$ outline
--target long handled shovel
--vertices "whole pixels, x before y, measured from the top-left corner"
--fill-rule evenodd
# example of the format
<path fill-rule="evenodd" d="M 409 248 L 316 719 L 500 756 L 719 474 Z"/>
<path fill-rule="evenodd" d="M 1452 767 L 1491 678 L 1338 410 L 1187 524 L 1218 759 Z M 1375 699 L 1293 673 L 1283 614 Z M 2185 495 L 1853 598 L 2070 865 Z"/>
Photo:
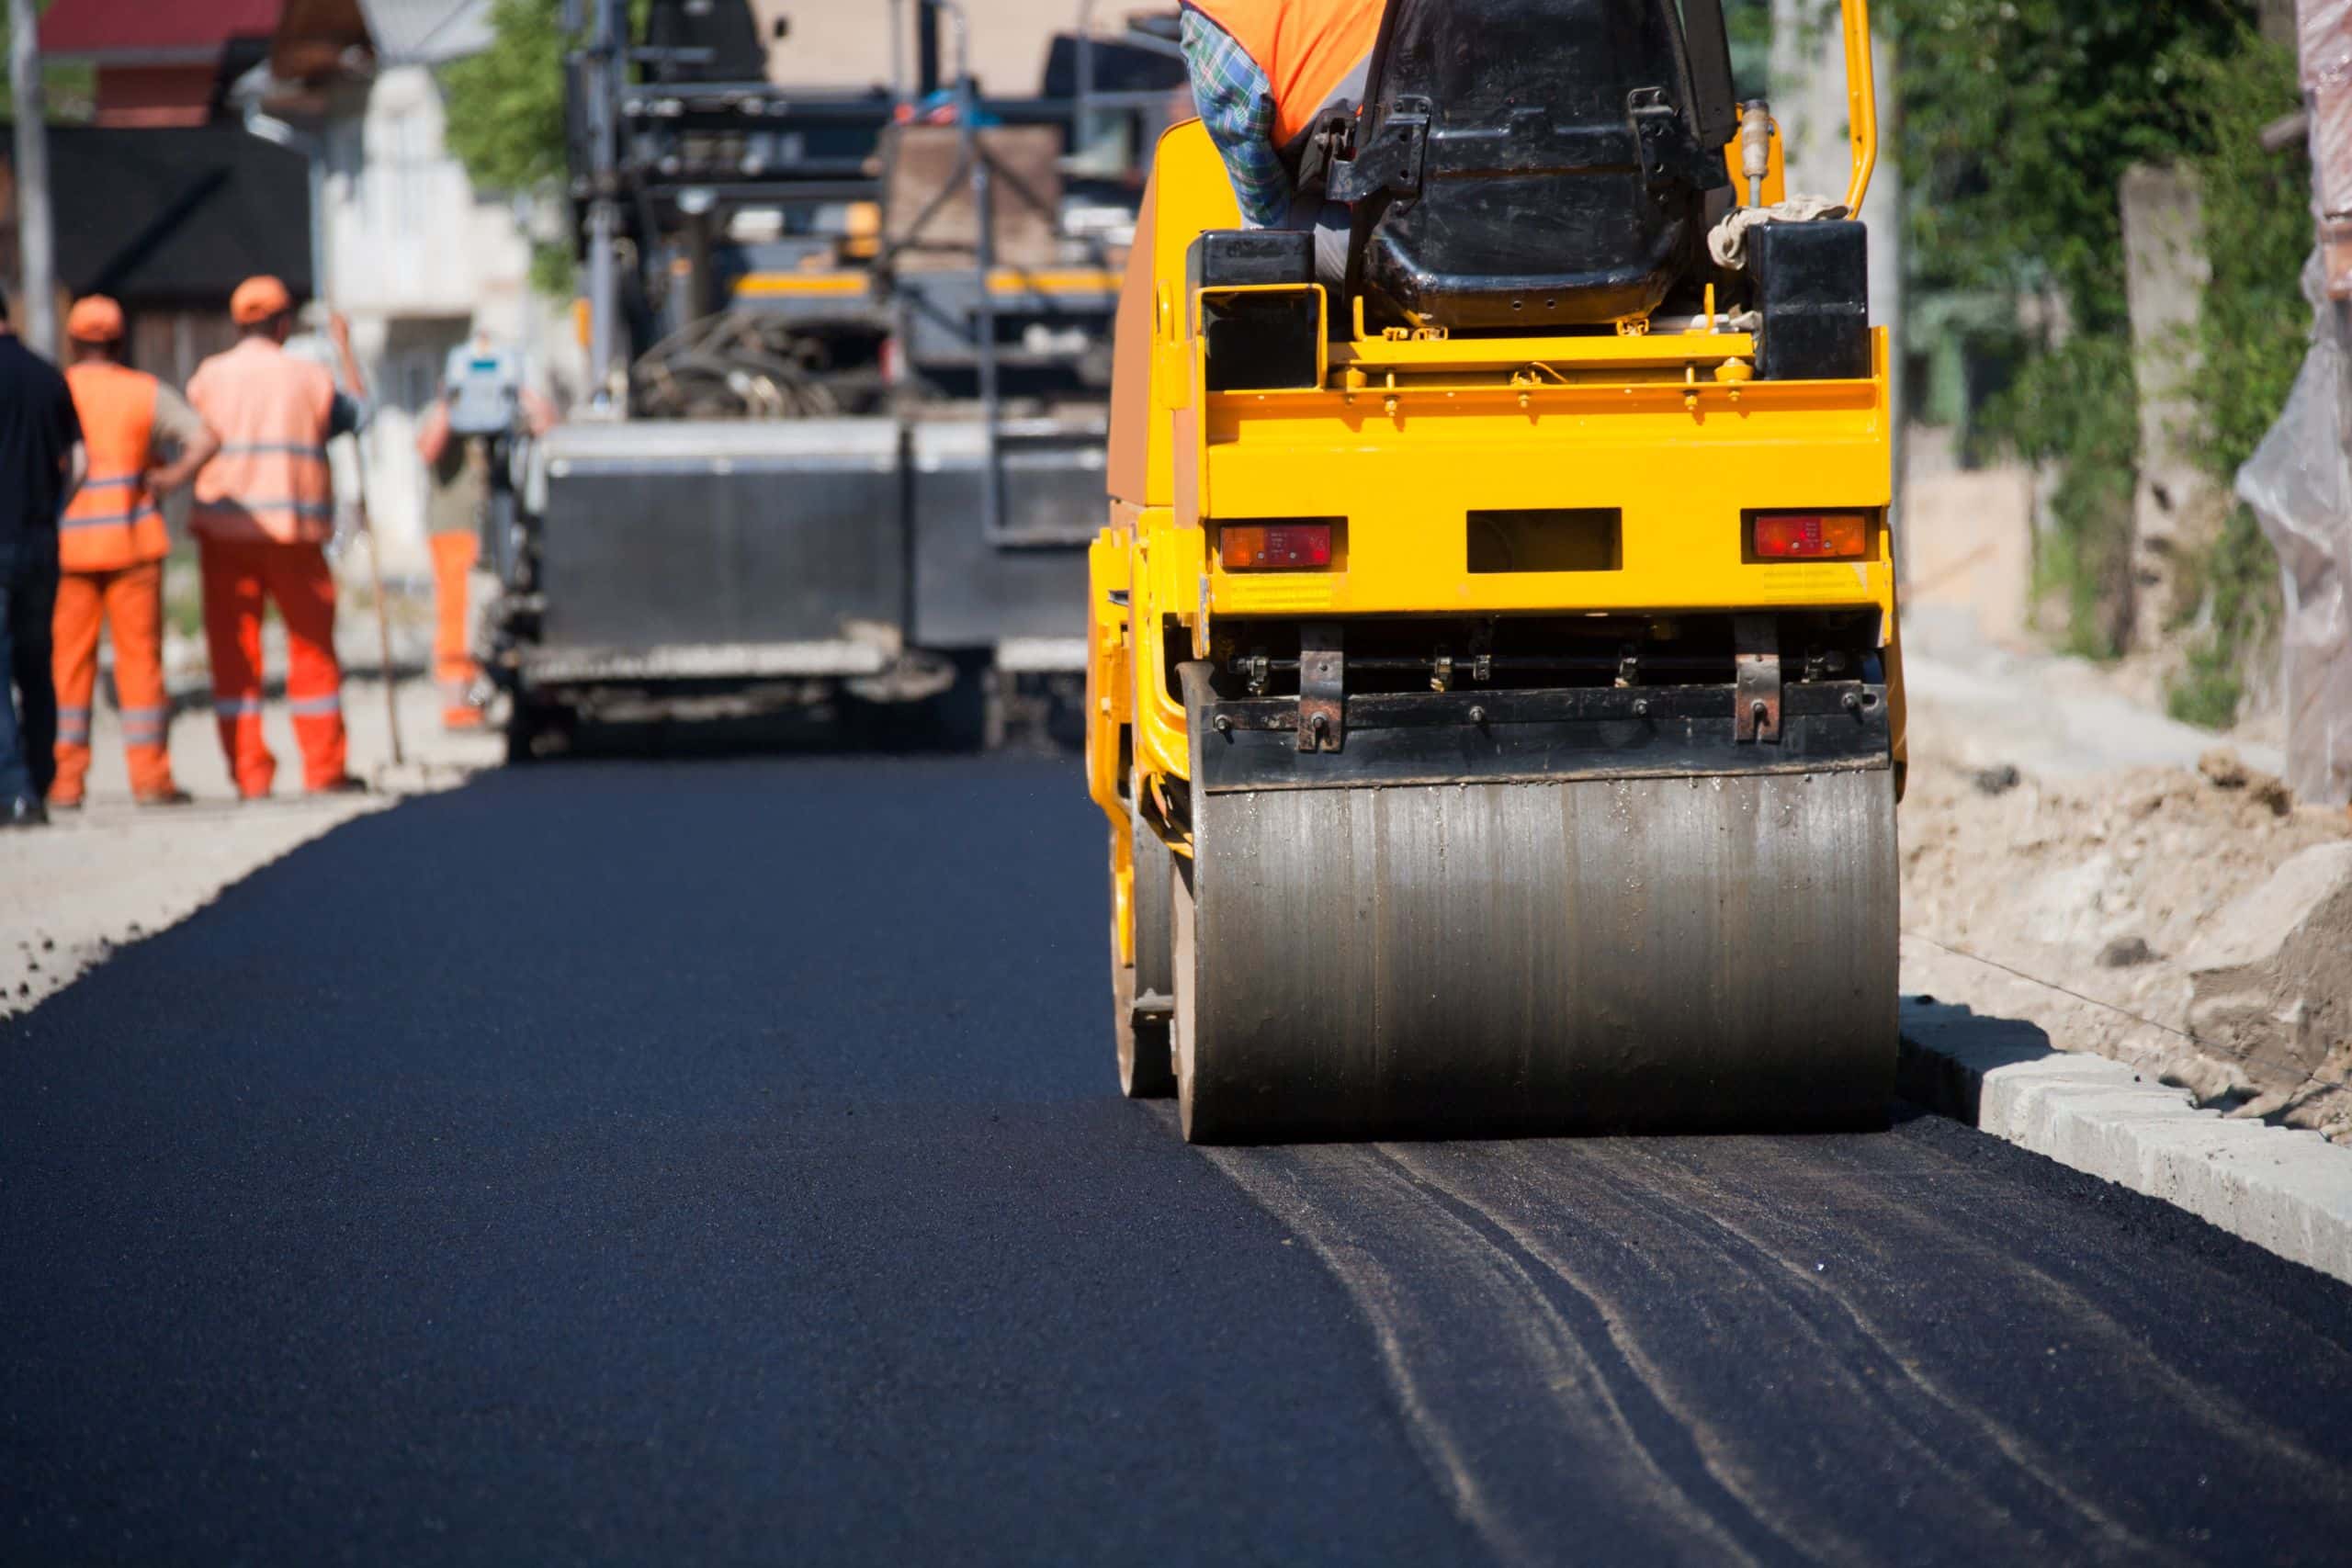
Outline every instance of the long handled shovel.
<path fill-rule="evenodd" d="M 368 541 L 368 558 L 375 600 L 379 648 L 379 677 L 383 686 L 392 761 L 396 769 L 406 765 L 398 710 L 396 682 L 389 622 L 389 606 L 379 537 L 374 534 L 368 506 L 368 476 L 364 434 L 356 432 L 353 436 L 356 466 L 359 524 Z"/>

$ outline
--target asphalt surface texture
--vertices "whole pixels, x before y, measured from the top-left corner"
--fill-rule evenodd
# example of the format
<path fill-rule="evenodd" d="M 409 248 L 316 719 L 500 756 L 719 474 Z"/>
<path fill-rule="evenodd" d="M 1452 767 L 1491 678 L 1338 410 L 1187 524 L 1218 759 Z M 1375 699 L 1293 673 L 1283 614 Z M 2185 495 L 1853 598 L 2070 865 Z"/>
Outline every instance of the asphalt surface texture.
<path fill-rule="evenodd" d="M 1165 1110 L 1117 1099 L 1107 1017 L 1102 827 L 1069 763 L 1012 759 L 784 759 L 548 766 L 505 773 L 341 828 L 0 1030 L 0 1563 L 38 1563 L 2343 1562 L 2352 1520 L 2352 1292 L 2163 1207 L 1907 1110 L 1883 1135 L 1191 1151 Z"/>

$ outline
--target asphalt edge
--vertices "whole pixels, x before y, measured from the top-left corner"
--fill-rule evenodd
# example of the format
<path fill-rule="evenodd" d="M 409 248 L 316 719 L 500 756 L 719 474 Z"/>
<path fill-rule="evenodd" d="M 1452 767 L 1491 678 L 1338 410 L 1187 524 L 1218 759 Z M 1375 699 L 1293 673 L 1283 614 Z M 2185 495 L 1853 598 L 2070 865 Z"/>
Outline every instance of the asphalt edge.
<path fill-rule="evenodd" d="M 2055 1050 L 2041 1031 L 2028 1023 L 1978 1016 L 1964 1007 L 1907 998 L 1903 1004 L 1899 1091 L 1909 1101 L 2075 1169 L 2174 1205 L 2279 1256 L 2352 1284 L 2352 1149 L 2338 1148 L 2318 1134 L 2199 1109 L 2188 1092 L 2108 1058 Z"/>

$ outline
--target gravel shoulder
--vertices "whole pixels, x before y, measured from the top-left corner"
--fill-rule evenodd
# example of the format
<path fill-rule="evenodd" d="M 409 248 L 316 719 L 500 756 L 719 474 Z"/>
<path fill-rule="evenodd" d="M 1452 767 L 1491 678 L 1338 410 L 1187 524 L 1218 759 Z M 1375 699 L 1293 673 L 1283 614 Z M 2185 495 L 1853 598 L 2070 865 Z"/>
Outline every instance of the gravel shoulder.
<path fill-rule="evenodd" d="M 353 771 L 375 785 L 369 795 L 312 798 L 300 795 L 299 757 L 288 716 L 275 704 L 265 723 L 279 761 L 278 797 L 264 804 L 237 804 L 209 706 L 182 706 L 171 729 L 172 759 L 179 784 L 198 798 L 191 807 L 158 811 L 133 806 L 124 768 L 118 715 L 102 701 L 96 716 L 89 806 L 44 829 L 0 835 L 0 1019 L 26 1011 L 125 944 L 184 920 L 232 885 L 347 821 L 385 808 L 409 795 L 451 787 L 503 757 L 501 739 L 490 734 L 449 735 L 440 728 L 437 693 L 424 681 L 402 682 L 397 688 L 406 766 L 392 766 L 390 721 L 379 682 L 350 680 L 345 693 Z"/>

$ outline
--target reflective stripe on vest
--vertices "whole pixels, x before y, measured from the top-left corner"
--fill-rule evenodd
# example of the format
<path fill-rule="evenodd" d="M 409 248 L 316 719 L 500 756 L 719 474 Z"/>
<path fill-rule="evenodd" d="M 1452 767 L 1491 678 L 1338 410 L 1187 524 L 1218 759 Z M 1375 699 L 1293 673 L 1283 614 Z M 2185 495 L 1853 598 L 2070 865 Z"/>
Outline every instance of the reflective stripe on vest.
<path fill-rule="evenodd" d="M 1186 0 L 1187 5 L 1218 25 L 1250 55 L 1266 75 L 1275 100 L 1277 145 L 1289 153 L 1326 108 L 1360 98 L 1385 10 L 1385 0 Z"/>
<path fill-rule="evenodd" d="M 153 452 L 157 387 L 156 378 L 112 363 L 92 362 L 71 367 L 65 371 L 88 455 L 90 473 L 61 518 L 60 565 L 63 570 L 81 572 L 112 571 L 163 559 L 170 551 L 164 521 L 148 492 L 145 476 Z"/>
<path fill-rule="evenodd" d="M 188 400 L 222 439 L 222 450 L 198 479 L 190 526 L 208 536 L 231 540 L 319 543 L 332 536 L 334 513 L 333 478 L 324 445 L 335 395 L 333 378 L 323 367 L 288 355 L 266 338 L 254 337 L 205 362 L 187 386 Z"/>

